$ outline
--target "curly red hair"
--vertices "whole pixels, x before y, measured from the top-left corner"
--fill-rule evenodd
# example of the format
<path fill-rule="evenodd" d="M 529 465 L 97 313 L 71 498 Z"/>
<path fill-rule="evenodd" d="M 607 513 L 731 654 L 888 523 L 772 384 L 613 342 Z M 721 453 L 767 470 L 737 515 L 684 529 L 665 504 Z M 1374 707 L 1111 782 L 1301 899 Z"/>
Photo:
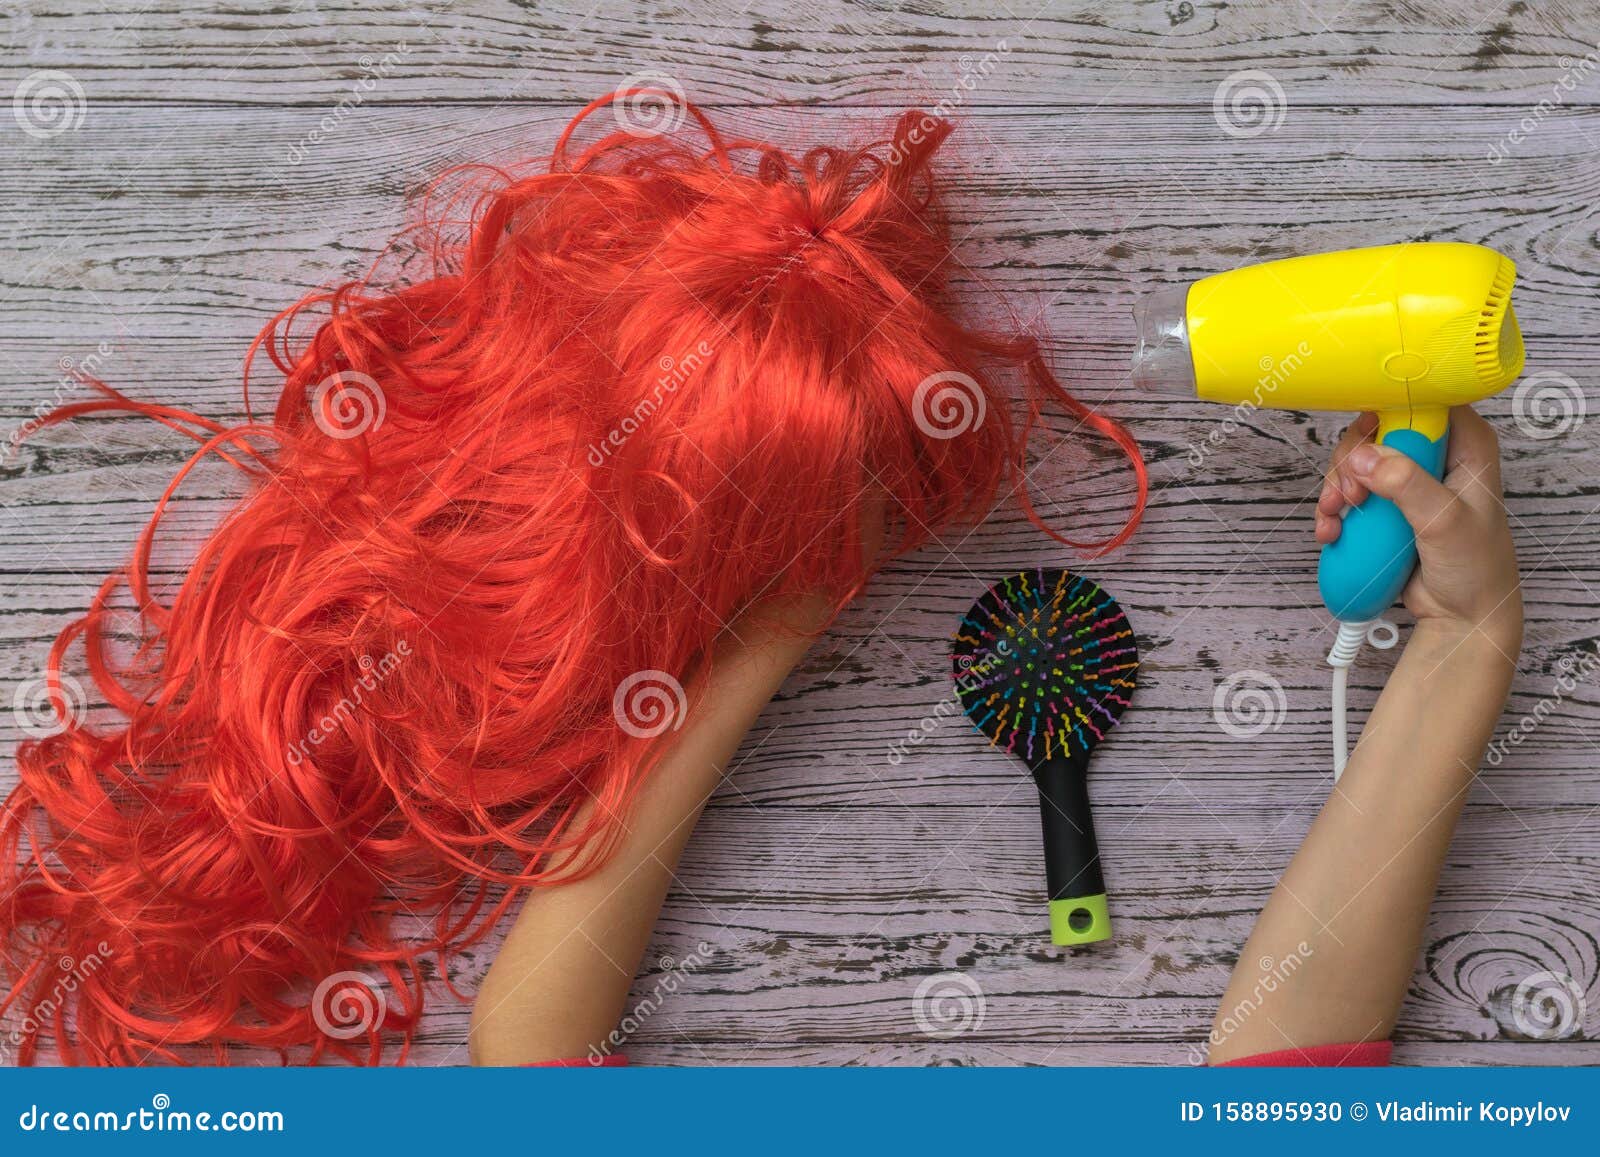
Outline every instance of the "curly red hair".
<path fill-rule="evenodd" d="M 906 113 L 884 142 L 794 155 L 767 144 L 726 139 L 690 105 L 710 148 L 620 130 L 570 157 L 573 128 L 627 91 L 593 103 L 562 134 L 546 171 L 479 181 L 464 241 L 429 223 L 430 274 L 387 289 L 367 279 L 311 295 L 272 321 L 257 341 L 285 379 L 272 419 L 231 426 L 115 393 L 55 410 L 41 425 L 106 411 L 143 413 L 198 442 L 120 570 L 53 645 L 48 678 L 59 704 L 67 649 L 81 639 L 94 685 L 120 716 L 113 728 L 91 728 L 64 709 L 61 731 L 19 747 L 20 780 L 0 818 L 0 911 L 8 1008 L 26 1014 L 48 999 L 53 1015 L 25 1020 L 18 1057 L 30 1063 L 46 1035 L 64 1060 L 106 1064 L 229 1059 L 229 1046 L 268 1047 L 309 1062 L 331 1053 L 374 1064 L 397 1042 L 402 1061 L 424 1007 L 425 965 L 481 938 L 526 889 L 580 876 L 604 860 L 655 750 L 650 726 L 618 726 L 619 694 L 640 673 L 664 675 L 691 700 L 712 639 L 752 599 L 827 592 L 843 606 L 882 560 L 863 547 L 863 515 L 887 508 L 890 557 L 985 515 L 1003 488 L 1026 498 L 1024 447 L 1044 404 L 1062 407 L 1125 451 L 1136 478 L 1132 515 L 1103 551 L 1131 534 L 1145 503 L 1145 469 L 1129 434 L 1061 389 L 1032 337 L 968 329 L 949 312 L 952 236 L 929 161 L 952 127 L 930 114 Z M 246 472 L 250 491 L 202 546 L 178 592 L 162 603 L 148 576 L 152 540 L 173 492 L 199 461 L 214 454 Z M 388 995 L 350 1033 L 328 1018 L 328 984 L 355 978 Z M 144 647 L 120 664 L 109 647 L 109 599 L 125 584 L 139 610 Z M 61 995 L 61 958 L 98 963 Z M 322 319 L 305 341 L 290 336 L 301 317 Z"/>

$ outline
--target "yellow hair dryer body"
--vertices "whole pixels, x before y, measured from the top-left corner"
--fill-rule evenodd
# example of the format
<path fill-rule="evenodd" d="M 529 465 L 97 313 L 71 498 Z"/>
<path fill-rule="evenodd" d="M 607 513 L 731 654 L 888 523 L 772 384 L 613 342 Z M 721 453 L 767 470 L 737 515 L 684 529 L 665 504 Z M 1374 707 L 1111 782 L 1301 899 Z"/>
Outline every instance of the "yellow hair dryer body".
<path fill-rule="evenodd" d="M 1135 384 L 1238 406 L 1378 412 L 1378 441 L 1400 450 L 1440 477 L 1444 469 L 1449 406 L 1473 402 L 1502 390 L 1520 375 L 1525 354 L 1511 302 L 1514 263 L 1491 249 L 1471 244 L 1427 242 L 1357 249 L 1273 261 L 1207 277 L 1186 287 L 1159 291 L 1135 307 L 1141 337 L 1134 370 Z M 1415 539 L 1394 505 L 1375 495 L 1349 513 L 1340 540 L 1323 550 L 1318 582 L 1330 611 L 1343 622 L 1374 620 L 1395 601 L 1416 563 Z"/>

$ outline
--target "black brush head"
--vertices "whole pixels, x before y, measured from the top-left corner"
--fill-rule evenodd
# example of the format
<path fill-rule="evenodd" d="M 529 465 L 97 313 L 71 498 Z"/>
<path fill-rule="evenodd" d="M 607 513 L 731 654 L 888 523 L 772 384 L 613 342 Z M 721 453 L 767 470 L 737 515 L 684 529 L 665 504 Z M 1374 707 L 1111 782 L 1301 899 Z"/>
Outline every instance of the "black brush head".
<path fill-rule="evenodd" d="M 1131 704 L 1139 661 L 1136 638 L 1118 603 L 1092 580 L 1062 569 L 1034 569 L 1018 573 L 992 586 L 964 615 L 952 646 L 957 695 L 969 719 L 995 746 L 1022 759 L 1035 769 L 1054 759 L 1083 762 Z"/>

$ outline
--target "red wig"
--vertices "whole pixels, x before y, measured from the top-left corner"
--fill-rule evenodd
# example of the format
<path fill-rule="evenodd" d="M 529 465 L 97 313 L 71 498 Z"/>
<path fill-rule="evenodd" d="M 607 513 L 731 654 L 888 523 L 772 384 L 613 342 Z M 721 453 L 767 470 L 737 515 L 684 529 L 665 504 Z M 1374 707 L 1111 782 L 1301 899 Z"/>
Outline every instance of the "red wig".
<path fill-rule="evenodd" d="M 929 161 L 951 126 L 924 113 L 905 114 L 886 142 L 793 155 L 765 143 L 727 139 L 689 105 L 710 147 L 618 130 L 573 157 L 567 144 L 579 120 L 632 91 L 594 102 L 563 134 L 545 171 L 479 180 L 465 231 L 423 222 L 431 264 L 426 278 L 382 289 L 369 278 L 309 296 L 271 322 L 256 343 L 284 376 L 273 419 L 229 426 L 113 392 L 56 410 L 41 425 L 99 412 L 143 413 L 197 442 L 122 568 L 53 644 L 47 676 L 62 729 L 18 748 L 19 782 L 0 817 L 0 1009 L 24 1018 L 17 1056 L 30 1063 L 45 1036 L 68 1062 L 228 1061 L 230 1046 L 264 1046 L 309 1062 L 331 1053 L 374 1064 L 397 1042 L 402 1061 L 422 1011 L 427 965 L 482 937 L 526 889 L 576 878 L 602 863 L 659 745 L 651 741 L 694 695 L 713 639 L 753 599 L 826 592 L 842 607 L 880 562 L 985 514 L 1003 489 L 1025 497 L 1024 446 L 1044 403 L 1062 407 L 1125 451 L 1138 482 L 1129 523 L 1098 550 L 1124 541 L 1145 505 L 1145 472 L 1131 437 L 1060 388 L 1031 336 L 968 329 L 948 311 L 953 241 Z M 211 454 L 242 469 L 250 491 L 205 543 L 175 595 L 151 589 L 151 542 L 176 486 Z M 79 640 L 96 689 L 118 714 L 115 726 L 90 728 L 68 707 L 63 660 Z M 381 1004 L 351 1033 L 327 1006 L 329 988 L 355 976 Z M 113 656 L 110 600 L 124 585 L 137 609 L 144 644 L 130 660 Z M 864 546 L 863 519 L 886 508 L 891 530 L 883 553 Z M 303 339 L 290 333 L 304 316 L 321 320 Z"/>

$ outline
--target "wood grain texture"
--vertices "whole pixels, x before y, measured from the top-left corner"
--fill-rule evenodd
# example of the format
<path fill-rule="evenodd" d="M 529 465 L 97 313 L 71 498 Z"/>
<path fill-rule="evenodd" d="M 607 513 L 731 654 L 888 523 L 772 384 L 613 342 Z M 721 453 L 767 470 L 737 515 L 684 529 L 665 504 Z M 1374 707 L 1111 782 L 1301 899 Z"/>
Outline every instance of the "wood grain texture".
<path fill-rule="evenodd" d="M 1518 307 L 1533 369 L 1564 375 L 1588 396 L 1600 365 L 1600 72 L 1580 64 L 1600 37 L 1593 3 L 1352 3 L 1336 13 L 1277 3 L 977 4 L 680 5 L 456 3 L 323 4 L 266 10 L 220 4 L 46 2 L 0 16 L 0 76 L 8 90 L 43 68 L 68 71 L 86 93 L 81 127 L 47 138 L 0 131 L 0 685 L 5 702 L 128 549 L 187 447 L 144 422 L 88 422 L 9 443 L 39 412 L 80 394 L 67 372 L 85 365 L 133 394 L 238 419 L 241 352 L 266 317 L 310 287 L 363 273 L 431 178 L 455 162 L 537 157 L 579 101 L 646 69 L 667 75 L 753 130 L 795 144 L 881 130 L 887 108 L 953 100 L 961 284 L 975 316 L 1000 316 L 997 288 L 1025 320 L 1052 333 L 1057 365 L 1081 396 L 1130 422 L 1151 457 L 1154 492 L 1145 527 L 1129 548 L 1091 568 L 1129 613 L 1145 655 L 1138 706 L 1098 758 L 1093 787 L 1118 933 L 1112 944 L 1066 954 L 1045 937 L 1032 788 L 954 714 L 946 652 L 953 621 L 989 580 L 1021 566 L 1066 561 L 1005 501 L 986 523 L 895 564 L 809 654 L 754 730 L 692 843 L 640 978 L 626 1051 L 647 1064 L 1191 1064 L 1246 932 L 1326 791 L 1328 629 L 1315 593 L 1310 506 L 1341 415 L 1258 412 L 1235 424 L 1208 406 L 1136 398 L 1125 384 L 1134 294 L 1231 265 L 1312 250 L 1414 238 L 1487 242 L 1519 261 Z M 1509 508 L 1525 575 L 1529 637 L 1500 738 L 1526 717 L 1539 722 L 1481 777 L 1452 850 L 1398 1039 L 1401 1064 L 1596 1064 L 1600 983 L 1600 677 L 1557 682 L 1600 645 L 1600 445 L 1592 422 L 1543 438 L 1510 395 L 1483 405 L 1503 437 Z M 1046 516 L 1079 533 L 1105 533 L 1123 517 L 1121 468 L 1097 446 L 1046 439 L 1032 475 Z M 199 470 L 164 522 L 155 569 L 172 579 L 240 490 L 222 466 Z M 1562 1041 L 1527 1041 L 1511 1011 L 1517 985 L 1545 970 L 1571 975 L 1591 1009 L 1582 1031 Z M 1219 81 L 1247 69 L 1266 71 L 1285 93 L 1282 123 L 1257 135 L 1229 134 L 1212 112 Z M 1212 698 L 1224 680 L 1251 671 L 1283 689 L 1272 727 L 1244 738 L 1218 727 Z M 977 982 L 983 1009 L 949 1040 L 917 1021 L 917 987 L 947 972 Z M 440 994 L 414 1060 L 463 1064 L 466 1009 Z M 1369 654 L 1354 672 L 1357 714 L 1371 706 L 1393 657 Z M 492 943 L 462 958 L 452 979 L 471 992 L 492 958 Z M 1568 75 L 1558 107 L 1537 108 Z M 20 736 L 4 710 L 0 743 Z"/>
<path fill-rule="evenodd" d="M 414 0 L 261 6 L 173 1 L 112 0 L 87 8 L 70 0 L 40 0 L 10 8 L 0 31 L 28 60 L 7 66 L 70 70 L 94 100 L 324 103 L 360 91 L 367 102 L 582 102 L 641 72 L 669 76 L 699 99 L 727 103 L 878 103 L 910 93 L 1002 104 L 1209 104 L 1218 81 L 1242 68 L 1270 71 L 1296 104 L 1533 103 L 1547 95 L 1563 69 L 1597 47 L 1600 16 L 1586 0 L 1366 0 L 1336 5 L 1205 0 L 1150 0 L 1113 4 L 1079 0 L 962 1 L 934 5 L 897 0 L 799 5 L 772 0 L 732 3 L 637 3 L 630 0 Z M 991 52 L 1004 61 L 970 92 L 956 87 Z"/>
<path fill-rule="evenodd" d="M 1186 280 L 1225 264 L 1394 239 L 1469 240 L 1495 245 L 1522 263 L 1518 302 L 1537 355 L 1547 333 L 1592 354 L 1600 314 L 1592 295 L 1592 206 L 1600 196 L 1600 109 L 1564 109 L 1551 114 L 1498 164 L 1486 158 L 1518 123 L 1516 110 L 1435 108 L 1426 115 L 1365 107 L 1308 110 L 1260 138 L 1229 138 L 1206 109 L 1055 111 L 970 110 L 952 143 L 948 164 L 963 178 L 952 208 L 965 246 L 958 274 L 1014 293 L 1017 308 L 1068 338 L 1102 334 L 1116 339 L 1063 362 L 1073 379 L 1116 378 L 1126 364 L 1130 300 L 1157 281 Z M 71 311 L 81 359 L 100 341 L 164 336 L 240 338 L 311 286 L 361 275 L 432 178 L 454 163 L 526 161 L 547 152 L 571 108 L 362 108 L 315 144 L 306 144 L 323 117 L 317 109 L 122 108 L 104 110 L 73 133 L 38 141 L 16 132 L 0 136 L 0 236 L 15 257 L 0 273 L 0 323 L 16 338 L 60 335 L 62 311 Z M 886 131 L 882 110 L 742 111 L 739 123 L 794 146 Z M 401 248 L 392 265 L 403 272 L 413 254 Z"/>

